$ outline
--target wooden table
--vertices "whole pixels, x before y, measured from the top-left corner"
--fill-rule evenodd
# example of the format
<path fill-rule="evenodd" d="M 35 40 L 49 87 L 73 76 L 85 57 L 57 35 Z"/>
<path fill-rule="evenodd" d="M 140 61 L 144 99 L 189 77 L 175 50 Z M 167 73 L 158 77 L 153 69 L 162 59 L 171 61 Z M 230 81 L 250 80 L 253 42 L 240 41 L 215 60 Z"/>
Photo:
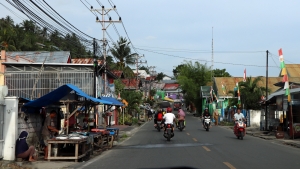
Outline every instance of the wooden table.
<path fill-rule="evenodd" d="M 77 139 L 79 140 L 71 139 L 66 139 L 62 140 L 58 139 L 49 139 L 51 140 L 47 140 L 48 144 L 48 161 L 53 160 L 73 159 L 77 162 L 79 161 L 77 160 L 87 155 L 88 152 L 92 151 L 90 144 L 87 144 L 87 139 Z M 51 150 L 52 144 L 75 144 L 75 152 L 74 156 L 55 156 L 57 157 L 51 156 Z M 82 147 L 82 150 L 80 155 L 79 153 L 79 145 L 83 146 Z"/>
<path fill-rule="evenodd" d="M 112 148 L 113 146 L 114 136 L 112 135 L 110 135 L 110 131 L 109 131 L 105 129 L 92 129 L 92 132 L 90 133 L 101 133 L 102 138 L 101 141 L 101 145 L 103 149 L 105 149 Z"/>

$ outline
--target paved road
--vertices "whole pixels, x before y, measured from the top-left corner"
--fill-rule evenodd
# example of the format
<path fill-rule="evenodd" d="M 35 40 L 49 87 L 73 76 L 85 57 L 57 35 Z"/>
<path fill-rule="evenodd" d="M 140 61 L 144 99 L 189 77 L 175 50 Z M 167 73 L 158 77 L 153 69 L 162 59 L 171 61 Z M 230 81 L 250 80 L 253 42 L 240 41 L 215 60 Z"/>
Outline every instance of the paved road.
<path fill-rule="evenodd" d="M 269 140 L 265 140 L 247 135 L 243 140 L 238 140 L 234 135 L 232 131 L 218 126 L 213 126 L 208 133 L 202 128 L 200 120 L 191 115 L 187 115 L 187 128 L 181 132 L 178 130 L 175 131 L 175 137 L 168 143 L 161 132 L 156 131 L 153 126 L 153 121 L 145 124 L 129 139 L 125 141 L 120 145 L 110 150 L 103 153 L 99 156 L 87 162 L 78 164 L 72 167 L 79 168 L 90 168 L 113 169 L 138 169 L 155 168 L 188 167 L 206 169 L 216 168 L 217 169 L 244 169 L 261 168 L 265 169 L 290 168 L 300 168 L 300 153 L 299 149 L 275 143 Z"/>

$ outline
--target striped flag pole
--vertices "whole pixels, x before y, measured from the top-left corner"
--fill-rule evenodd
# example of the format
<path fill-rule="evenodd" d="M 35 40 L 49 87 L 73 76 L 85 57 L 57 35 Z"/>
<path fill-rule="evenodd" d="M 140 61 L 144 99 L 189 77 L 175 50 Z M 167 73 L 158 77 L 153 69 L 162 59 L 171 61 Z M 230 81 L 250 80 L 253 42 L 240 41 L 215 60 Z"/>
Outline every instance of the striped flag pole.
<path fill-rule="evenodd" d="M 281 74 L 283 77 L 282 81 L 286 84 L 284 84 L 285 94 L 288 98 L 288 102 L 292 101 L 291 100 L 290 89 L 289 83 L 288 76 L 284 61 L 282 49 L 279 49 L 279 57 L 281 70 Z"/>

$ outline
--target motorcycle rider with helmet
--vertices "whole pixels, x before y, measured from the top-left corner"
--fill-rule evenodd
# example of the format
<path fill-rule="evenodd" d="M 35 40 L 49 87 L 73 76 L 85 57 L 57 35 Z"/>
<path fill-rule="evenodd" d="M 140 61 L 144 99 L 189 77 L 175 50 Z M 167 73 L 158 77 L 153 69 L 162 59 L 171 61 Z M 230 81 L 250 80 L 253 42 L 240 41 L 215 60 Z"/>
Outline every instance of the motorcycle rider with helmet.
<path fill-rule="evenodd" d="M 154 118 L 154 127 L 158 126 L 157 125 L 157 121 L 161 121 L 163 125 L 163 114 L 164 116 L 163 111 L 162 109 L 157 109 L 159 110 L 155 113 Z"/>
<path fill-rule="evenodd" d="M 205 108 L 203 115 L 202 124 L 204 128 L 204 124 L 205 118 L 210 118 L 210 115 L 208 111 L 208 108 Z M 210 126 L 211 126 L 211 125 L 210 124 Z"/>
<path fill-rule="evenodd" d="M 172 108 L 170 107 L 168 107 L 166 113 L 166 115 L 165 113 L 163 117 L 165 125 L 164 126 L 164 130 L 166 133 L 166 124 L 170 124 L 172 125 L 172 129 L 174 132 L 174 126 L 173 122 L 174 122 L 176 118 L 174 114 L 172 112 Z"/>

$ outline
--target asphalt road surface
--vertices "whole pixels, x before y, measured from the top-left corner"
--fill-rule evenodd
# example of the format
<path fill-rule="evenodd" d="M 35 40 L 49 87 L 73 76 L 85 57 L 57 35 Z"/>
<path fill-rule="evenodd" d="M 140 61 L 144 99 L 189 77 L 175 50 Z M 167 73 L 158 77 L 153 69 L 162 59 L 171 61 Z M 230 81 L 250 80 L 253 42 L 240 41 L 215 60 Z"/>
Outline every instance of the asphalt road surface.
<path fill-rule="evenodd" d="M 276 169 L 291 168 L 300 169 L 300 152 L 298 148 L 278 144 L 271 140 L 266 140 L 246 135 L 243 140 L 238 140 L 231 130 L 216 126 L 212 126 L 211 130 L 208 132 L 203 129 L 200 119 L 188 114 L 186 118 L 186 129 L 181 132 L 176 128 L 174 139 L 173 137 L 169 143 L 163 136 L 163 132 L 158 132 L 153 126 L 153 120 L 141 126 L 137 132 L 132 137 L 110 150 L 104 152 L 100 155 L 86 162 L 77 164 L 72 167 L 77 168 L 90 168 L 113 169 L 136 169 L 181 168 L 218 169 Z"/>

